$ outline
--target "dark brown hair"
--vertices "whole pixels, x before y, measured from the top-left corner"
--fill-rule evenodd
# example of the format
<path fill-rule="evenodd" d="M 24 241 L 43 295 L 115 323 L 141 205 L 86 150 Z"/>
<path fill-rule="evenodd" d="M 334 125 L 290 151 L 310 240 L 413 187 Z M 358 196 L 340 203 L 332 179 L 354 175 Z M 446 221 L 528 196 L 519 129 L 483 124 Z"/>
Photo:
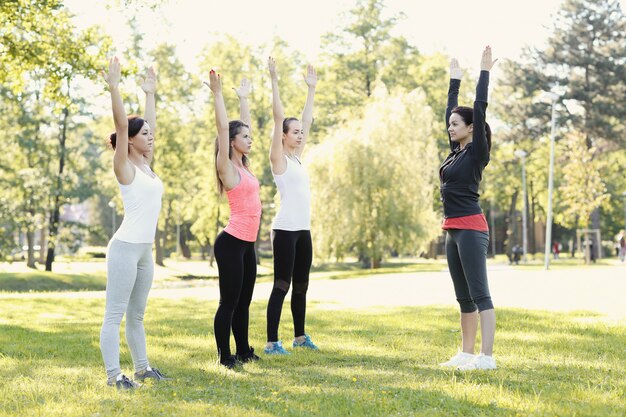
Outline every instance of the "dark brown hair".
<path fill-rule="evenodd" d="M 232 155 L 232 146 L 230 146 L 236 135 L 238 135 L 243 127 L 249 128 L 249 126 L 240 120 L 234 120 L 229 122 L 229 159 Z M 217 170 L 217 157 L 219 149 L 219 140 L 216 136 L 215 143 L 215 167 L 216 177 L 218 188 L 220 195 L 223 194 L 224 187 Z M 249 166 L 249 161 L 246 155 L 243 155 L 242 162 L 245 166 Z"/>
<path fill-rule="evenodd" d="M 129 116 L 128 119 L 128 137 L 131 138 L 137 135 L 142 128 L 146 121 L 142 118 L 137 116 Z M 116 133 L 112 133 L 109 138 L 109 143 L 114 150 L 116 147 L 116 143 L 117 137 Z"/>
<path fill-rule="evenodd" d="M 467 126 L 473 123 L 473 109 L 469 107 L 463 106 L 459 106 L 454 108 L 451 112 L 451 114 L 458 114 L 462 119 Z M 486 136 L 488 145 L 489 152 L 491 149 L 491 130 L 489 124 L 485 123 Z"/>

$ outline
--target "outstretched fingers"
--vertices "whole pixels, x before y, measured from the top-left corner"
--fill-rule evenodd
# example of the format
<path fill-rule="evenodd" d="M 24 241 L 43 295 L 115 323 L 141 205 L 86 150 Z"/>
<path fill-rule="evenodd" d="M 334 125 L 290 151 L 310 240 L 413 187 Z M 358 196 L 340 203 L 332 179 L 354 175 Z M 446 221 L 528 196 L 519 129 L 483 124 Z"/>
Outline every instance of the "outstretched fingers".
<path fill-rule="evenodd" d="M 269 58 L 268 56 L 268 68 L 271 76 L 273 80 L 277 79 L 276 68 L 276 63 L 274 58 L 270 56 Z"/>
<path fill-rule="evenodd" d="M 221 76 L 212 69 L 209 73 L 209 81 L 203 81 L 203 85 L 205 85 L 210 88 L 213 94 L 217 94 L 222 92 Z"/>
<path fill-rule="evenodd" d="M 239 98 L 247 98 L 249 95 L 251 91 L 251 85 L 250 81 L 246 78 L 244 76 L 241 81 L 240 86 L 237 88 L 233 87 L 233 89 Z"/>
<path fill-rule="evenodd" d="M 103 72 L 103 76 L 106 82 L 111 86 L 116 86 L 119 84 L 121 77 L 121 68 L 119 60 L 116 55 L 115 57 L 110 58 L 109 63 L 108 70 L 107 72 Z"/>
<path fill-rule="evenodd" d="M 463 74 L 458 62 L 457 58 L 452 58 L 450 62 L 450 78 L 455 79 L 461 79 Z"/>
<path fill-rule="evenodd" d="M 307 73 L 304 77 L 304 80 L 306 84 L 310 87 L 315 87 L 317 83 L 318 80 L 315 68 L 310 64 L 308 64 L 307 67 Z"/>
<path fill-rule="evenodd" d="M 498 59 L 493 60 L 492 57 L 492 51 L 490 46 L 487 46 L 484 50 L 482 54 L 481 63 L 481 70 L 488 71 L 490 71 L 493 66 L 494 66 Z"/>

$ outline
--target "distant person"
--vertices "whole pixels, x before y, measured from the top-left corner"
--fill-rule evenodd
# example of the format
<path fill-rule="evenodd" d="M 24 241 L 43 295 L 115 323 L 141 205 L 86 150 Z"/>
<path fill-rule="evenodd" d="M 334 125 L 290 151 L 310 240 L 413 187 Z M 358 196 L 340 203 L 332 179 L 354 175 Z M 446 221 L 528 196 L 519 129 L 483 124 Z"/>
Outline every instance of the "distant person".
<path fill-rule="evenodd" d="M 461 312 L 462 349 L 442 366 L 456 368 L 460 370 L 495 369 L 497 364 L 492 356 L 496 323 L 495 313 L 488 285 L 486 262 L 489 239 L 489 231 L 486 219 L 479 204 L 479 187 L 484 169 L 490 160 L 491 140 L 491 131 L 486 119 L 489 73 L 496 61 L 492 59 L 491 47 L 487 46 L 482 54 L 480 75 L 473 108 L 458 106 L 458 97 L 462 72 L 456 59 L 452 59 L 450 65 L 450 82 L 445 120 L 449 136 L 450 153 L 440 167 L 440 187 L 444 213 L 443 229 L 447 231 L 446 242 L 446 252 L 448 265 Z M 475 356 L 474 351 L 479 316 L 482 340 L 481 353 Z"/>
<path fill-rule="evenodd" d="M 517 243 L 513 248 L 513 262 L 517 265 L 518 265 L 521 258 L 522 253 L 523 255 L 523 250 Z"/>
<path fill-rule="evenodd" d="M 559 257 L 561 246 L 559 242 L 555 240 L 553 243 L 552 248 L 553 256 L 555 260 L 558 259 L 559 259 Z"/>
<path fill-rule="evenodd" d="M 626 258 L 626 240 L 624 234 L 622 233 L 618 241 L 619 243 L 619 258 L 621 262 L 624 262 Z"/>
<path fill-rule="evenodd" d="M 249 319 L 249 310 L 256 278 L 257 268 L 255 245 L 259 228 L 262 208 L 260 197 L 260 184 L 249 168 L 248 155 L 252 149 L 251 120 L 247 98 L 250 91 L 250 85 L 247 79 L 243 79 L 239 89 L 234 89 L 239 98 L 241 120 L 228 120 L 222 89 L 221 77 L 211 69 L 207 85 L 213 93 L 217 131 L 215 164 L 219 193 L 226 192 L 230 210 L 230 216 L 227 226 L 218 235 L 214 244 L 215 258 L 218 266 L 220 297 L 219 306 L 214 317 L 214 330 L 220 364 L 231 369 L 243 363 L 260 359 L 250 346 L 248 337 Z M 232 355 L 230 348 L 230 336 L 231 328 L 236 342 L 236 355 Z"/>
<path fill-rule="evenodd" d="M 120 64 L 116 56 L 110 60 L 108 71 L 104 76 L 110 91 L 116 132 L 110 136 L 110 143 L 114 150 L 113 169 L 121 192 L 124 209 L 124 220 L 108 244 L 106 257 L 107 277 L 105 314 L 100 336 L 100 345 L 108 379 L 108 385 L 123 389 L 134 389 L 140 385 L 122 373 L 120 366 L 120 346 L 119 329 L 122 318 L 126 313 L 126 336 L 135 369 L 134 379 L 142 381 L 148 378 L 159 381 L 168 378 L 158 369 L 150 366 L 147 356 L 145 332 L 143 322 L 146 305 L 153 278 L 154 266 L 152 251 L 163 191 L 163 183 L 150 167 L 154 153 L 156 124 L 155 94 L 156 90 L 156 76 L 152 68 L 148 69 L 141 87 L 146 95 L 145 119 L 135 116 L 127 118 L 119 89 L 121 74 Z"/>
<path fill-rule="evenodd" d="M 294 327 L 293 348 L 319 349 L 305 332 L 306 296 L 309 284 L 309 274 L 312 261 L 312 243 L 310 229 L 310 191 L 309 178 L 301 159 L 308 137 L 313 119 L 313 109 L 314 97 L 317 80 L 315 69 L 309 64 L 304 80 L 308 88 L 307 98 L 304 107 L 301 121 L 293 117 L 285 118 L 278 87 L 278 78 L 275 61 L 270 56 L 268 63 L 272 84 L 274 129 L 269 157 L 272 173 L 280 195 L 280 208 L 273 222 L 272 229 L 272 246 L 274 258 L 274 283 L 267 307 L 267 342 L 264 352 L 268 354 L 289 355 L 278 336 L 278 329 L 284 300 L 293 280 L 291 305 Z"/>

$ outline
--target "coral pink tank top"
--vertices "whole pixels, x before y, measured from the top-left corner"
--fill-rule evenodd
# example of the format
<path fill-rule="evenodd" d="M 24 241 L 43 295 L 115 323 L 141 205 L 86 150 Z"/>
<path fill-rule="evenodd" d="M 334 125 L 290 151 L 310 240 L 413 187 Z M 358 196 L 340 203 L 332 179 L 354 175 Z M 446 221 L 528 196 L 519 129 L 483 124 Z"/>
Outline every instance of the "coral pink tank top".
<path fill-rule="evenodd" d="M 260 185 L 257 179 L 246 169 L 237 167 L 240 175 L 240 182 L 232 189 L 226 192 L 230 208 L 230 216 L 229 221 L 224 231 L 237 238 L 245 241 L 252 242 L 256 242 L 259 227 L 262 208 L 260 197 Z"/>

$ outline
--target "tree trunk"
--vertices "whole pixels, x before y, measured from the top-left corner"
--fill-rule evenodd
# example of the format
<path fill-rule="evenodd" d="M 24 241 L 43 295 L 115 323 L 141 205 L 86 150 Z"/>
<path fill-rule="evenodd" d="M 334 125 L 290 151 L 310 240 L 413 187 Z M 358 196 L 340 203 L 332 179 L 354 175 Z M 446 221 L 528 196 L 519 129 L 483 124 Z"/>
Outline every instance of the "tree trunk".
<path fill-rule="evenodd" d="M 46 232 L 45 227 L 43 227 L 39 230 L 40 234 L 40 244 L 39 259 L 39 263 L 42 264 L 45 262 L 46 250 L 47 243 L 46 242 Z"/>
<path fill-rule="evenodd" d="M 33 230 L 27 230 L 26 234 L 27 242 L 27 267 L 35 269 L 36 268 L 35 261 L 34 245 L 35 231 Z"/>
<path fill-rule="evenodd" d="M 161 230 L 157 228 L 155 236 L 155 263 L 160 266 L 164 266 L 164 257 L 163 250 L 161 242 Z"/>
<path fill-rule="evenodd" d="M 189 259 L 191 258 L 191 251 L 187 243 L 188 239 L 190 236 L 189 228 L 189 224 L 187 223 L 183 223 L 182 228 L 180 235 L 179 243 L 181 248 L 182 254 L 184 258 Z"/>
<path fill-rule="evenodd" d="M 55 250 L 59 226 L 60 208 L 60 198 L 62 190 L 62 177 L 64 170 L 66 146 L 66 139 L 67 123 L 69 115 L 69 110 L 67 107 L 63 109 L 63 116 L 62 127 L 59 142 L 60 147 L 59 166 L 56 188 L 54 191 L 53 206 L 50 220 L 48 237 L 48 247 L 45 270 L 48 271 L 52 271 L 52 266 L 55 256 Z"/>
<path fill-rule="evenodd" d="M 531 244 L 529 249 L 533 256 L 536 252 L 536 244 L 535 221 L 535 209 L 536 203 L 535 196 L 533 192 L 533 184 L 530 180 L 530 194 L 531 198 L 530 207 L 530 214 L 529 218 L 530 222 L 530 236 L 529 240 Z"/>
<path fill-rule="evenodd" d="M 517 196 L 519 191 L 517 190 L 511 195 L 511 203 L 509 213 L 509 221 L 507 237 L 507 254 L 509 254 L 509 257 L 512 261 L 513 257 L 513 248 L 517 243 L 517 225 L 516 204 Z"/>

